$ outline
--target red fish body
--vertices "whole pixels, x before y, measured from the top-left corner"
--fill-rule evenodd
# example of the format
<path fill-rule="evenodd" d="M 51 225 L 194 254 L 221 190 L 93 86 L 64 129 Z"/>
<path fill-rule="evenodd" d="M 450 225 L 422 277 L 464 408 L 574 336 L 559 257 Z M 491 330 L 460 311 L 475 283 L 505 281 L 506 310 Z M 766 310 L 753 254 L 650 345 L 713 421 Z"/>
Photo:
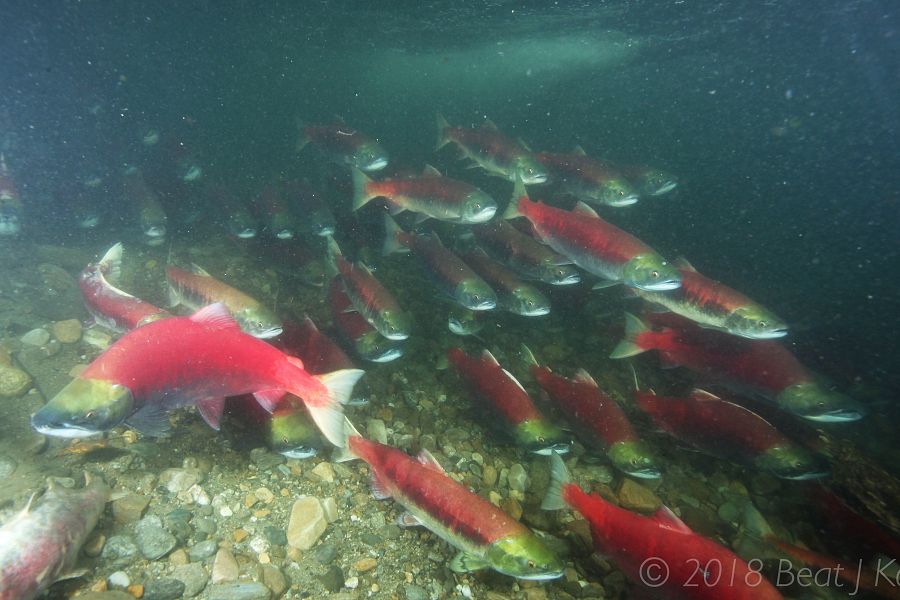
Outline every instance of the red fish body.
<path fill-rule="evenodd" d="M 589 272 L 612 282 L 622 282 L 631 287 L 653 290 L 668 290 L 677 288 L 680 284 L 680 276 L 675 268 L 669 264 L 650 247 L 634 236 L 602 219 L 586 205 L 580 204 L 571 212 L 533 201 L 522 195 L 508 211 L 507 217 L 522 215 L 529 220 L 538 236 L 554 250 Z"/>
<path fill-rule="evenodd" d="M 122 245 L 116 243 L 99 262 L 88 265 L 80 274 L 79 284 L 86 307 L 97 322 L 106 328 L 119 332 L 125 332 L 154 321 L 171 316 L 168 312 L 141 299 L 126 293 L 113 285 L 107 278 L 117 279 L 121 267 Z"/>
<path fill-rule="evenodd" d="M 525 352 L 531 363 L 531 371 L 533 378 L 581 435 L 586 444 L 599 448 L 606 453 L 615 466 L 624 472 L 638 478 L 658 478 L 660 473 L 652 453 L 641 441 L 621 407 L 603 391 L 586 371 L 579 370 L 574 379 L 569 379 L 554 373 L 548 367 L 538 365 L 526 347 Z"/>
<path fill-rule="evenodd" d="M 638 391 L 635 395 L 636 402 L 653 420 L 657 426 L 677 438 L 711 455 L 724 455 L 751 463 L 780 477 L 788 479 L 810 479 L 825 476 L 828 471 L 827 467 L 813 455 L 785 436 L 761 416 L 738 404 L 724 400 L 701 390 L 694 390 L 690 396 L 685 398 L 662 397 L 651 393 Z"/>
<path fill-rule="evenodd" d="M 458 348 L 451 348 L 447 354 L 450 363 L 454 365 L 472 393 L 484 400 L 503 421 L 512 433 L 517 443 L 530 450 L 540 454 L 546 454 L 553 450 L 560 451 L 568 451 L 568 446 L 563 433 L 545 418 L 536 406 L 531 398 L 514 376 L 502 368 L 490 352 L 485 349 L 479 358 L 471 357 Z"/>
<path fill-rule="evenodd" d="M 653 598 L 728 600 L 777 600 L 783 598 L 774 586 L 767 581 L 761 573 L 728 549 L 693 532 L 664 506 L 652 517 L 639 515 L 618 507 L 597 495 L 584 492 L 579 486 L 568 481 L 569 477 L 561 458 L 554 456 L 551 463 L 552 475 L 551 488 L 542 506 L 546 509 L 558 509 L 567 505 L 581 513 L 589 523 L 596 551 L 612 558 L 633 582 L 651 586 Z"/>
<path fill-rule="evenodd" d="M 328 288 L 328 299 L 331 310 L 334 327 L 346 343 L 351 346 L 357 355 L 364 360 L 375 362 L 389 362 L 398 358 L 403 354 L 402 342 L 385 338 L 359 313 L 354 310 L 351 302 L 345 291 L 345 286 L 339 276 L 333 278 Z"/>
<path fill-rule="evenodd" d="M 348 440 L 349 451 L 372 466 L 375 497 L 391 497 L 406 508 L 415 520 L 462 551 L 451 563 L 451 569 L 460 572 L 489 567 L 511 576 L 529 579 L 546 579 L 560 577 L 563 565 L 540 542 L 530 530 L 489 502 L 447 476 L 437 462 L 426 451 L 416 460 L 397 449 L 353 435 Z"/>
<path fill-rule="evenodd" d="M 300 360 L 289 356 L 267 343 L 243 333 L 221 303 L 201 309 L 191 317 L 174 317 L 153 322 L 128 333 L 114 344 L 31 418 L 36 430 L 53 435 L 75 437 L 106 430 L 124 421 L 148 432 L 159 434 L 167 429 L 166 412 L 176 408 L 195 404 L 207 422 L 217 429 L 225 397 L 251 393 L 270 411 L 286 391 L 302 398 L 320 429 L 333 443 L 340 444 L 344 442 L 342 409 L 362 371 L 345 370 L 318 376 L 308 374 Z"/>
<path fill-rule="evenodd" d="M 342 349 L 332 340 L 320 331 L 311 318 L 307 317 L 301 323 L 289 322 L 284 323 L 284 331 L 275 344 L 288 355 L 298 357 L 303 361 L 305 369 L 311 374 L 316 375 L 342 369 L 356 368 L 352 361 Z"/>
<path fill-rule="evenodd" d="M 834 422 L 856 420 L 864 416 L 864 409 L 847 397 L 827 389 L 782 345 L 773 340 L 751 340 L 716 331 L 703 329 L 684 319 L 670 313 L 650 317 L 654 322 L 667 324 L 660 330 L 651 330 L 633 315 L 627 315 L 626 338 L 613 352 L 612 357 L 621 358 L 649 350 L 657 350 L 665 364 L 684 367 L 701 374 L 713 376 L 733 385 L 759 393 L 773 401 L 785 410 L 811 420 Z"/>

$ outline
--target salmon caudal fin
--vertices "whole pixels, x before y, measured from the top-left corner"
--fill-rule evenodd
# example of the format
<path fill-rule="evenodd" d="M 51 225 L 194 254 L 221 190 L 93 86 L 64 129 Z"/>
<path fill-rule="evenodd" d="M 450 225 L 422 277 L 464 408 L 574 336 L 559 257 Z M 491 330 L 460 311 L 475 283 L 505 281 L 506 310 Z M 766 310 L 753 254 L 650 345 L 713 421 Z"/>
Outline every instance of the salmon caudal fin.
<path fill-rule="evenodd" d="M 436 116 L 437 134 L 437 142 L 434 150 L 438 150 L 450 142 L 450 140 L 447 131 L 451 126 L 445 118 L 438 112 Z"/>
<path fill-rule="evenodd" d="M 295 394 L 302 398 L 312 418 L 324 436 L 333 444 L 339 447 L 346 443 L 346 436 L 344 430 L 344 422 L 343 407 L 350 399 L 354 385 L 365 372 L 359 369 L 344 369 L 314 377 L 326 387 L 326 401 L 322 404 L 310 402 L 300 393 L 294 391 Z"/>
<path fill-rule="evenodd" d="M 542 510 L 560 510 L 569 506 L 563 497 L 563 487 L 571 482 L 571 476 L 562 459 L 556 451 L 551 451 L 550 458 L 550 473 L 551 480 L 547 491 L 541 504 Z"/>
<path fill-rule="evenodd" d="M 370 200 L 377 197 L 368 193 L 368 186 L 373 180 L 359 169 L 353 168 L 352 173 L 353 195 L 352 210 L 355 211 L 367 204 Z"/>
<path fill-rule="evenodd" d="M 625 312 L 625 337 L 613 350 L 610 355 L 610 358 L 617 359 L 628 357 L 643 353 L 647 349 L 641 347 L 638 343 L 637 339 L 639 335 L 649 330 L 646 324 L 637 317 L 632 314 Z"/>
<path fill-rule="evenodd" d="M 385 215 L 385 237 L 382 248 L 382 254 L 386 256 L 393 253 L 403 252 L 407 252 L 410 250 L 402 244 L 399 239 L 399 235 L 404 232 L 397 223 L 389 215 Z"/>
<path fill-rule="evenodd" d="M 518 205 L 523 198 L 527 200 L 529 199 L 524 183 L 521 178 L 517 174 L 512 197 L 503 215 L 503 219 L 509 220 L 515 218 L 523 216 Z"/>
<path fill-rule="evenodd" d="M 352 437 L 363 437 L 351 422 L 345 415 L 343 419 L 344 423 L 343 432 L 344 442 L 342 446 L 336 447 L 332 455 L 332 461 L 337 463 L 340 462 L 346 462 L 360 458 L 350 449 L 349 439 Z"/>
<path fill-rule="evenodd" d="M 520 346 L 520 350 L 519 354 L 522 359 L 529 368 L 539 365 L 533 353 L 530 349 L 526 344 L 522 343 Z"/>
<path fill-rule="evenodd" d="M 123 251 L 123 244 L 120 242 L 112 246 L 104 255 L 99 262 L 100 271 L 107 280 L 113 284 L 117 284 L 121 274 L 121 270 Z"/>

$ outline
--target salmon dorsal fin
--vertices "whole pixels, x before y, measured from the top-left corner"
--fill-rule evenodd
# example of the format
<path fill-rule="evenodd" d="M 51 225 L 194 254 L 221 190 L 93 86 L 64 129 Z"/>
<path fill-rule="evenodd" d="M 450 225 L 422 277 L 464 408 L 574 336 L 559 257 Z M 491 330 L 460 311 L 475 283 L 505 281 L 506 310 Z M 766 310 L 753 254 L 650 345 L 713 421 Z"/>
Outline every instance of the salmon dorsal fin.
<path fill-rule="evenodd" d="M 580 156 L 586 156 L 587 154 L 581 145 L 580 144 L 575 146 L 573 150 L 573 154 Z"/>
<path fill-rule="evenodd" d="M 580 201 L 574 206 L 573 213 L 580 214 L 591 217 L 596 218 L 600 218 L 596 211 L 586 204 Z"/>
<path fill-rule="evenodd" d="M 219 302 L 203 307 L 190 316 L 190 320 L 213 330 L 239 329 L 239 325 L 230 313 L 223 303 Z"/>
<path fill-rule="evenodd" d="M 198 265 L 194 263 L 191 263 L 191 272 L 197 275 L 205 277 L 212 277 L 208 272 Z"/>
<path fill-rule="evenodd" d="M 416 457 L 417 461 L 425 467 L 441 474 L 446 474 L 444 469 L 437 460 L 428 450 L 423 448 Z"/>
<path fill-rule="evenodd" d="M 319 332 L 318 328 L 313 320 L 306 314 L 302 323 L 303 328 L 310 332 L 315 333 Z"/>
<path fill-rule="evenodd" d="M 500 366 L 499 363 L 492 353 L 488 349 L 484 349 L 481 355 L 482 359 L 496 366 Z"/>
<path fill-rule="evenodd" d="M 698 388 L 692 390 L 690 394 L 690 398 L 700 401 L 723 401 L 722 398 L 704 390 Z"/>
<path fill-rule="evenodd" d="M 692 272 L 697 272 L 696 268 L 684 257 L 678 256 L 673 262 L 677 268 Z"/>
<path fill-rule="evenodd" d="M 485 119 L 481 126 L 484 130 L 485 129 L 492 131 L 499 131 L 499 129 L 495 123 L 490 119 Z"/>
<path fill-rule="evenodd" d="M 667 507 L 663 504 L 652 517 L 660 526 L 670 530 L 685 534 L 693 534 L 692 530 L 678 517 Z"/>
<path fill-rule="evenodd" d="M 527 392 L 522 385 L 515 376 L 506 369 L 501 367 L 502 372 L 514 383 L 516 384 L 521 391 L 527 395 Z"/>
<path fill-rule="evenodd" d="M 429 164 L 426 164 L 423 169 L 422 173 L 422 177 L 441 177 L 441 174 L 436 168 Z"/>
<path fill-rule="evenodd" d="M 517 140 L 518 144 L 527 151 L 532 152 L 532 150 L 530 146 L 520 137 Z"/>
<path fill-rule="evenodd" d="M 589 385 L 595 388 L 599 388 L 598 384 L 586 370 L 582 369 L 578 369 L 574 376 L 574 381 L 584 384 Z"/>

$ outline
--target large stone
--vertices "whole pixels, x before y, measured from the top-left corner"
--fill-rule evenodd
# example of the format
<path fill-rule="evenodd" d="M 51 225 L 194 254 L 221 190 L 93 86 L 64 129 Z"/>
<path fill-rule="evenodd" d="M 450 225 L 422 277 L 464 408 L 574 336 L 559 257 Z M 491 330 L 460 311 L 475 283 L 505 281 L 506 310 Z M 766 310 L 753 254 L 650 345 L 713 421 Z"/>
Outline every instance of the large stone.
<path fill-rule="evenodd" d="M 288 583 L 282 571 L 275 566 L 270 564 L 264 564 L 260 567 L 263 584 L 272 592 L 275 597 L 280 597 L 288 589 Z"/>
<path fill-rule="evenodd" d="M 31 386 L 31 377 L 24 371 L 16 367 L 10 365 L 0 364 L 0 397 L 6 397 L 15 398 L 25 393 Z"/>
<path fill-rule="evenodd" d="M 271 596 L 270 590 L 261 583 L 254 582 L 250 583 L 234 583 L 214 585 L 208 589 L 208 596 L 209 600 L 268 600 Z"/>
<path fill-rule="evenodd" d="M 150 498 L 136 494 L 130 494 L 112 502 L 113 517 L 117 524 L 127 524 L 139 520 L 149 504 Z"/>
<path fill-rule="evenodd" d="M 139 550 L 130 536 L 114 535 L 109 538 L 103 548 L 101 556 L 106 563 L 113 568 L 125 568 L 134 562 L 139 556 Z"/>
<path fill-rule="evenodd" d="M 77 319 L 68 319 L 66 320 L 54 322 L 51 327 L 53 335 L 59 342 L 69 344 L 78 342 L 81 338 L 82 332 L 81 322 Z"/>
<path fill-rule="evenodd" d="M 213 584 L 237 581 L 240 571 L 239 566 L 233 554 L 228 550 L 224 548 L 220 548 L 216 554 L 212 564 L 211 580 Z"/>
<path fill-rule="evenodd" d="M 173 535 L 164 529 L 160 518 L 154 515 L 143 518 L 137 525 L 135 531 L 136 542 L 143 556 L 148 560 L 156 560 L 163 557 L 176 547 L 177 539 Z"/>
<path fill-rule="evenodd" d="M 651 513 L 657 510 L 661 505 L 661 501 L 652 491 L 628 478 L 625 478 L 618 493 L 618 499 L 622 507 L 631 510 L 643 513 Z"/>
<path fill-rule="evenodd" d="M 305 496 L 297 499 L 293 505 L 288 523 L 287 536 L 289 546 L 302 550 L 308 550 L 315 544 L 324 532 L 327 526 L 327 521 L 323 507 L 319 499 L 311 496 Z"/>
<path fill-rule="evenodd" d="M 47 344 L 50 340 L 50 333 L 44 329 L 38 328 L 30 331 L 23 335 L 20 339 L 21 342 L 26 345 L 39 347 Z"/>
<path fill-rule="evenodd" d="M 186 587 L 183 582 L 175 578 L 163 577 L 165 578 L 155 579 L 150 581 L 145 585 L 144 590 L 143 600 L 176 600 L 182 597 Z"/>
<path fill-rule="evenodd" d="M 515 463 L 509 468 L 508 478 L 509 488 L 514 491 L 523 492 L 527 489 L 528 481 L 528 477 L 523 466 L 519 463 Z"/>
<path fill-rule="evenodd" d="M 202 480 L 203 475 L 199 468 L 170 468 L 161 473 L 159 479 L 159 483 L 164 486 L 172 493 L 178 493 L 186 491 Z"/>
<path fill-rule="evenodd" d="M 203 566 L 198 563 L 192 563 L 175 567 L 172 573 L 172 577 L 179 580 L 184 584 L 185 588 L 183 592 L 183 597 L 190 598 L 196 596 L 204 589 L 208 581 L 208 576 Z"/>

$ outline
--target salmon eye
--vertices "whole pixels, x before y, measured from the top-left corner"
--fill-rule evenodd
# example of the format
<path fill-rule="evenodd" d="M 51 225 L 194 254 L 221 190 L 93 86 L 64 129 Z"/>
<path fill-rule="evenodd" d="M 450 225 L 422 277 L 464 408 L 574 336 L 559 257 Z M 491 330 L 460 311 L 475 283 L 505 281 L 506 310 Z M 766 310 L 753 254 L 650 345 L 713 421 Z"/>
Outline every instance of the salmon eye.
<path fill-rule="evenodd" d="M 288 438 L 286 436 L 281 438 L 282 443 L 287 444 L 288 442 Z"/>
<path fill-rule="evenodd" d="M 528 560 L 527 563 L 530 568 L 534 568 L 536 566 L 534 561 L 532 560 Z"/>
<path fill-rule="evenodd" d="M 658 278 L 660 275 L 661 274 L 657 271 L 655 270 L 650 272 L 650 276 L 653 278 Z"/>
<path fill-rule="evenodd" d="M 540 443 L 544 443 L 545 442 L 545 438 L 543 436 L 539 436 L 538 439 L 538 440 Z"/>
<path fill-rule="evenodd" d="M 86 411 L 85 418 L 90 419 L 92 419 L 96 414 L 96 412 L 92 410 L 87 412 Z"/>
<path fill-rule="evenodd" d="M 767 322 L 763 320 L 762 320 L 758 322 L 758 326 L 762 328 L 764 328 L 767 326 Z"/>

